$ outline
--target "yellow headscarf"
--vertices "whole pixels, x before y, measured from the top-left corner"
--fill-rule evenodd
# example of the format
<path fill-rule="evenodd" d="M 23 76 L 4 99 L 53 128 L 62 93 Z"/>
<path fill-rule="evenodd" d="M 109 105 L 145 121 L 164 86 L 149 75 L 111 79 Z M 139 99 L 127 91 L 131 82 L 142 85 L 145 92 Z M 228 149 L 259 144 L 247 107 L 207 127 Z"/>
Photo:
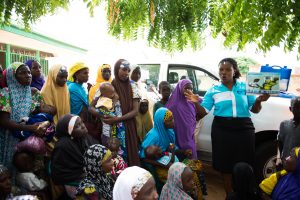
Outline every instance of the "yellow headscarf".
<path fill-rule="evenodd" d="M 81 62 L 78 62 L 76 63 L 70 67 L 68 77 L 68 81 L 73 82 L 74 82 L 74 78 L 73 77 L 76 72 L 82 69 L 88 68 L 88 67 L 85 63 Z"/>
<path fill-rule="evenodd" d="M 41 95 L 42 95 L 44 100 L 47 105 L 50 105 L 56 108 L 57 112 L 57 113 L 54 117 L 54 123 L 57 124 L 58 119 L 62 116 L 66 114 L 70 113 L 70 97 L 67 85 L 66 84 L 62 87 L 58 86 L 56 83 L 56 77 L 60 70 L 63 65 L 58 64 L 51 67 L 46 81 L 41 91 Z"/>
<path fill-rule="evenodd" d="M 97 73 L 96 84 L 90 88 L 89 93 L 89 103 L 91 103 L 93 101 L 95 94 L 99 88 L 101 83 L 106 82 L 112 82 L 112 77 L 107 81 L 103 79 L 102 74 L 103 69 L 110 69 L 111 71 L 111 66 L 108 64 L 103 64 L 103 65 L 99 67 Z"/>
<path fill-rule="evenodd" d="M 153 128 L 153 123 L 148 107 L 148 111 L 144 114 L 141 114 L 139 111 L 136 117 L 135 116 L 136 122 L 137 134 L 139 138 L 140 141 L 142 142 L 147 133 Z M 139 103 L 143 102 L 147 102 L 149 101 L 144 99 Z M 148 105 L 149 107 L 149 102 Z M 140 104 L 139 105 L 140 107 Z"/>
<path fill-rule="evenodd" d="M 269 177 L 263 180 L 259 185 L 259 186 L 266 194 L 271 195 L 278 181 L 278 174 L 281 177 L 287 174 L 288 172 L 285 170 L 281 170 L 280 172 L 274 173 Z M 296 147 L 295 150 L 295 154 L 298 159 L 299 150 L 300 148 L 298 147 Z"/>

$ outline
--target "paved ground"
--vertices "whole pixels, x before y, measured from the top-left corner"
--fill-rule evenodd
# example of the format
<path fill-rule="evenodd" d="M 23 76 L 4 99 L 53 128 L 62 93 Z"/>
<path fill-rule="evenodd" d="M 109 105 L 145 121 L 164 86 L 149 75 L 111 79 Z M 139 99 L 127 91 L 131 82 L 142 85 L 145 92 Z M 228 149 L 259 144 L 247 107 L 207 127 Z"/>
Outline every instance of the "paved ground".
<path fill-rule="evenodd" d="M 204 170 L 207 186 L 208 190 L 208 194 L 205 198 L 205 200 L 225 200 L 225 191 L 223 187 L 223 184 L 221 175 L 217 171 L 213 170 L 211 166 L 207 165 L 204 165 Z"/>

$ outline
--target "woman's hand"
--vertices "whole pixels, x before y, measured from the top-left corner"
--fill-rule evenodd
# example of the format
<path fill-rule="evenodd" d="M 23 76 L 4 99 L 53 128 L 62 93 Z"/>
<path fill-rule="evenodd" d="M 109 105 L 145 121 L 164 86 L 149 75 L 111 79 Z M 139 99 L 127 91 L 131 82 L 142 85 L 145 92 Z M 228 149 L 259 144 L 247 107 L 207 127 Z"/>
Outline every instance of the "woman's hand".
<path fill-rule="evenodd" d="M 35 128 L 33 132 L 34 132 L 35 135 L 39 137 L 43 137 L 46 131 L 46 127 L 41 126 L 38 124 L 34 124 Z"/>
<path fill-rule="evenodd" d="M 118 118 L 120 117 L 114 117 L 106 115 L 103 117 L 103 122 L 110 125 L 116 124 L 118 122 Z"/>
<path fill-rule="evenodd" d="M 200 103 L 198 102 L 202 100 L 201 99 L 199 95 L 195 94 L 194 95 L 192 91 L 188 90 L 188 91 L 184 93 L 184 94 L 188 101 L 190 101 L 194 103 Z"/>
<path fill-rule="evenodd" d="M 256 98 L 256 101 L 263 102 L 268 100 L 270 96 L 269 94 L 262 94 Z"/>

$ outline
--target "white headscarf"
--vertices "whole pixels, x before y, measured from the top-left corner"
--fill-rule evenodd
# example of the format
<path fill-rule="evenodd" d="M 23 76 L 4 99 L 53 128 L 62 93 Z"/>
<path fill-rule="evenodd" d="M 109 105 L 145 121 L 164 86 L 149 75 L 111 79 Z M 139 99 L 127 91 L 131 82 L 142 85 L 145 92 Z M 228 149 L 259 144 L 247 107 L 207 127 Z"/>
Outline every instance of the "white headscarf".
<path fill-rule="evenodd" d="M 136 166 L 132 166 L 127 168 L 120 174 L 115 183 L 113 191 L 113 200 L 133 200 L 133 196 L 137 195 L 137 194 L 144 185 L 152 176 L 148 171 L 142 168 Z"/>

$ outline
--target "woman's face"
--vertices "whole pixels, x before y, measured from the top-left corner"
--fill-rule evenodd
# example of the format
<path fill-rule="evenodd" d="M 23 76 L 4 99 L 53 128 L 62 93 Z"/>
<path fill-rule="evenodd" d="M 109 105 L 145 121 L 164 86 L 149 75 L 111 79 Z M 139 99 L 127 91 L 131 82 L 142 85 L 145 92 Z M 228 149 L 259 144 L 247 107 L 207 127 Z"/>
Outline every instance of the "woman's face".
<path fill-rule="evenodd" d="M 102 166 L 102 170 L 106 173 L 110 173 L 112 170 L 114 166 L 114 163 L 112 159 L 112 156 L 111 156 L 104 162 L 103 162 Z"/>
<path fill-rule="evenodd" d="M 23 65 L 17 69 L 15 76 L 16 80 L 22 85 L 24 86 L 28 86 L 30 85 L 32 80 L 32 76 L 29 68 L 27 65 Z"/>
<path fill-rule="evenodd" d="M 66 69 L 67 68 L 61 68 L 57 75 L 56 80 L 57 81 L 55 81 L 58 86 L 62 87 L 66 84 L 68 75 L 68 73 Z"/>
<path fill-rule="evenodd" d="M 183 94 L 189 91 L 193 92 L 193 85 L 190 83 L 189 83 L 185 85 L 183 89 Z"/>
<path fill-rule="evenodd" d="M 139 70 L 135 70 L 131 75 L 131 80 L 132 80 L 136 82 L 138 82 L 140 80 L 141 76 L 141 71 Z"/>
<path fill-rule="evenodd" d="M 76 77 L 76 81 L 79 83 L 86 83 L 88 81 L 89 77 L 89 69 L 87 68 L 83 68 L 85 69 L 82 69 L 78 71 L 74 74 L 74 77 Z"/>
<path fill-rule="evenodd" d="M 108 68 L 104 68 L 102 71 L 102 76 L 104 80 L 108 81 L 110 79 L 111 75 L 111 70 Z"/>
<path fill-rule="evenodd" d="M 144 185 L 138 193 L 136 197 L 136 198 L 133 199 L 135 200 L 157 200 L 158 198 L 158 194 L 155 186 L 155 182 L 153 177 L 151 177 Z"/>
<path fill-rule="evenodd" d="M 80 138 L 88 134 L 88 131 L 86 127 L 82 121 L 80 117 L 78 117 L 76 121 L 71 135 L 75 138 Z"/>
<path fill-rule="evenodd" d="M 31 72 L 32 76 L 37 78 L 41 76 L 42 74 L 41 66 L 39 62 L 38 61 L 34 61 L 33 63 L 32 61 Z"/>
<path fill-rule="evenodd" d="M 188 167 L 186 167 L 183 172 L 181 176 L 182 182 L 183 187 L 184 191 L 188 192 L 192 192 L 194 188 L 194 183 L 193 174 L 192 170 Z"/>
<path fill-rule="evenodd" d="M 227 62 L 222 62 L 219 66 L 219 76 L 223 84 L 224 83 L 228 83 L 233 82 L 234 79 L 233 78 L 235 71 L 234 73 L 233 65 L 231 63 Z"/>
<path fill-rule="evenodd" d="M 125 82 L 126 81 L 129 79 L 130 69 L 131 68 L 123 67 L 125 68 L 120 68 L 118 72 L 118 76 L 120 80 Z"/>
<path fill-rule="evenodd" d="M 8 172 L 3 172 L 0 176 L 0 193 L 3 194 L 8 194 L 10 193 L 12 188 L 11 177 L 10 173 L 7 171 Z"/>
<path fill-rule="evenodd" d="M 171 117 L 167 117 L 169 118 L 165 120 L 164 121 L 165 128 L 169 129 L 174 128 L 174 120 L 173 116 L 169 116 Z"/>
<path fill-rule="evenodd" d="M 283 166 L 284 164 L 284 169 L 289 172 L 295 171 L 297 166 L 297 157 L 295 151 L 295 149 L 292 149 L 290 155 L 286 158 L 284 159 Z"/>

